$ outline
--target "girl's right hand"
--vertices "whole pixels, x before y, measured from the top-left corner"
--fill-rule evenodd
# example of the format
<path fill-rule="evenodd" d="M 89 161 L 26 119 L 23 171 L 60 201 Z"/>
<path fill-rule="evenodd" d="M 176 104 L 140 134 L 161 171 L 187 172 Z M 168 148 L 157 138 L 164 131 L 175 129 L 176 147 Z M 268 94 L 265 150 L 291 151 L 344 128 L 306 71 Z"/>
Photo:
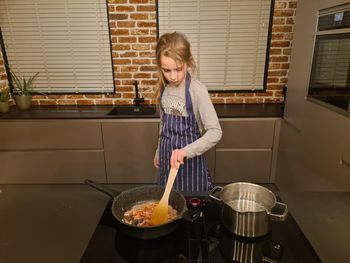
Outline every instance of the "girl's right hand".
<path fill-rule="evenodd" d="M 159 166 L 159 158 L 155 157 L 153 161 L 154 163 L 154 165 L 158 170 Z"/>
<path fill-rule="evenodd" d="M 172 151 L 172 154 L 170 160 L 170 164 L 172 168 L 180 169 L 179 168 L 179 166 L 182 164 L 184 164 L 184 159 L 186 158 L 187 154 L 185 150 L 181 149 L 176 149 Z"/>

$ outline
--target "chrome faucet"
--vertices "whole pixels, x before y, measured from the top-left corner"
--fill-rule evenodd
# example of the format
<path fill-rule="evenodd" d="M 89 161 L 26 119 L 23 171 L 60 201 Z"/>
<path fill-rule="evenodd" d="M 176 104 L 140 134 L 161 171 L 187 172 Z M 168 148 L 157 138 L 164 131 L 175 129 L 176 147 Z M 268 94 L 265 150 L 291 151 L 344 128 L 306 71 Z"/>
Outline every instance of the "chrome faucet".
<path fill-rule="evenodd" d="M 136 80 L 134 83 L 135 90 L 135 94 L 134 103 L 136 106 L 140 106 L 138 105 L 142 102 L 144 102 L 144 98 L 140 97 L 139 96 L 138 87 L 138 83 Z"/>

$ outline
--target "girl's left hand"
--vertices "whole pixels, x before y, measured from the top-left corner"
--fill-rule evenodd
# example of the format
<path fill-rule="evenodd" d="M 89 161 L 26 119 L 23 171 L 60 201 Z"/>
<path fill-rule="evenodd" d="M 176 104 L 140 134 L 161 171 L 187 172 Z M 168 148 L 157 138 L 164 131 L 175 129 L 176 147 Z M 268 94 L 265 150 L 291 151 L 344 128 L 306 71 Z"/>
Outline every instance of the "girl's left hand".
<path fill-rule="evenodd" d="M 159 164 L 159 158 L 157 157 L 155 157 L 153 162 L 155 167 L 158 169 L 159 167 L 160 162 Z"/>
<path fill-rule="evenodd" d="M 180 165 L 180 164 L 184 164 L 184 159 L 187 155 L 186 151 L 181 149 L 176 149 L 172 151 L 171 159 L 170 160 L 170 164 L 172 168 L 174 168 L 178 169 Z"/>

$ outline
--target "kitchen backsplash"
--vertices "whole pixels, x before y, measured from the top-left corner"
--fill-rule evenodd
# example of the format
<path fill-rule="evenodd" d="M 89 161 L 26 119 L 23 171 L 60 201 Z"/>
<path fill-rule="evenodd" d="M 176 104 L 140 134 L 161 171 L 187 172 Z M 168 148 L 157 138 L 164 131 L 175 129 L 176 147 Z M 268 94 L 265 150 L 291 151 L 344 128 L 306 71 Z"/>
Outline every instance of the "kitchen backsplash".
<path fill-rule="evenodd" d="M 40 105 L 99 105 L 132 104 L 135 95 L 133 85 L 134 80 L 138 81 L 141 95 L 149 103 L 154 103 L 153 99 L 157 76 L 154 51 L 157 39 L 156 1 L 152 0 L 108 0 L 108 8 L 112 50 L 115 90 L 114 94 L 100 94 L 90 95 L 86 94 L 48 95 L 39 95 L 33 97 L 33 104 Z M 267 88 L 265 92 L 247 92 L 241 93 L 231 92 L 211 93 L 212 103 L 219 104 L 246 103 L 284 103 L 283 88 L 287 82 L 293 36 L 293 32 L 295 16 L 295 11 L 297 4 L 297 0 L 275 0 L 270 51 L 268 76 L 267 81 Z M 7 77 L 1 52 L 0 53 L 0 88 L 8 85 Z"/>

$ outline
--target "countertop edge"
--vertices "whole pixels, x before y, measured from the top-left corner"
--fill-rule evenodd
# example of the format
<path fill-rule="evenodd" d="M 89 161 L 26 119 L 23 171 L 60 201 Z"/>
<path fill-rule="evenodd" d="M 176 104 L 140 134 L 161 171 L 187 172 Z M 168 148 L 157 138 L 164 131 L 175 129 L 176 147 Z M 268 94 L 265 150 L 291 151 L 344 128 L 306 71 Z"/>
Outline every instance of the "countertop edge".
<path fill-rule="evenodd" d="M 59 106 L 33 106 L 27 111 L 18 110 L 15 106 L 11 106 L 10 112 L 4 113 L 0 113 L 0 120 L 24 120 L 47 119 L 104 119 L 108 120 L 119 119 L 152 119 L 159 118 L 159 111 L 158 107 L 155 114 L 151 115 L 107 115 L 115 106 L 110 105 L 110 106 L 105 105 L 89 106 L 82 105 L 82 106 Z M 284 104 L 280 103 L 272 104 L 215 104 L 214 106 L 219 118 L 238 118 L 283 117 Z"/>

